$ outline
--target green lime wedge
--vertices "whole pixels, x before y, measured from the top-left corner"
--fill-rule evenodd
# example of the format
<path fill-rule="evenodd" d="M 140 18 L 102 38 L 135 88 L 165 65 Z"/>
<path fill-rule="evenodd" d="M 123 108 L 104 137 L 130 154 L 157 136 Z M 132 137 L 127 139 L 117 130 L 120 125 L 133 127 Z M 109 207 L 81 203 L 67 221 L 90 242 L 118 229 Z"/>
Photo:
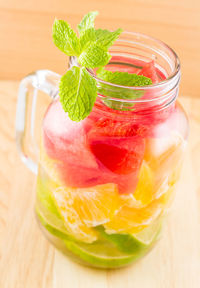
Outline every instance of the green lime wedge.
<path fill-rule="evenodd" d="M 55 204 L 53 199 L 52 198 L 50 189 L 42 184 L 42 181 L 38 180 L 37 187 L 37 192 L 36 207 L 36 211 L 42 218 L 47 223 L 51 226 L 60 231 L 67 234 L 67 231 L 64 225 L 63 220 L 60 215 Z"/>
<path fill-rule="evenodd" d="M 107 234 L 102 226 L 95 227 L 97 228 L 95 229 L 99 232 L 100 236 L 107 240 L 111 242 L 121 251 L 129 254 L 138 253 L 143 250 L 148 248 L 156 239 L 160 231 L 161 227 L 161 219 L 157 219 L 155 222 L 140 232 L 135 234 Z"/>
<path fill-rule="evenodd" d="M 123 254 L 119 255 L 110 255 L 109 251 L 108 249 L 106 254 L 105 246 L 104 245 L 100 243 L 88 244 L 88 246 L 85 245 L 87 244 L 80 244 L 72 241 L 68 241 L 64 240 L 66 246 L 68 250 L 75 254 L 77 257 L 81 259 L 85 262 L 95 267 L 106 268 L 115 268 L 124 266 L 134 261 L 142 256 L 142 253 L 139 253 L 131 255 L 127 255 Z"/>
<path fill-rule="evenodd" d="M 126 265 L 134 261 L 139 258 L 147 252 L 153 245 L 157 238 L 160 233 L 161 228 L 162 224 L 162 218 L 158 218 L 153 224 L 146 228 L 142 231 L 138 233 L 133 235 L 127 234 L 107 234 L 102 226 L 97 227 L 96 229 L 105 241 L 100 242 L 100 240 L 88 245 L 88 244 L 64 241 L 67 248 L 72 252 L 83 260 L 97 267 L 108 268 L 115 268 Z M 115 245 L 117 249 L 113 250 L 111 243 Z"/>
<path fill-rule="evenodd" d="M 128 254 L 120 251 L 117 247 L 113 246 L 112 242 L 105 239 L 103 240 L 101 239 L 90 244 L 85 243 L 76 241 L 73 238 L 52 226 L 48 224 L 38 211 L 36 209 L 36 212 L 41 224 L 52 234 L 57 237 L 62 241 L 65 246 L 67 251 L 62 251 L 69 255 L 68 251 L 72 253 L 77 261 L 83 260 L 81 261 L 88 265 L 104 268 L 115 268 L 120 267 L 126 265 L 135 260 L 141 257 L 146 251 L 146 249 L 135 249 L 135 253 L 130 254 L 130 251 Z"/>
<path fill-rule="evenodd" d="M 60 239 L 63 243 L 68 251 L 63 252 L 69 255 L 68 250 L 72 254 L 74 259 L 79 262 L 82 260 L 81 262 L 95 267 L 106 268 L 115 268 L 119 267 L 124 266 L 135 260 L 141 256 L 141 253 L 132 255 L 126 255 L 121 253 L 117 251 L 113 252 L 112 245 L 109 244 L 109 242 L 97 241 L 91 244 L 86 244 L 82 242 L 76 242 L 64 233 L 47 224 L 40 214 L 36 210 L 36 212 L 41 224 L 52 234 Z"/>
<path fill-rule="evenodd" d="M 119 250 L 125 253 L 131 254 L 135 253 L 139 253 L 141 251 L 146 248 L 146 245 L 139 241 L 131 235 L 129 234 L 107 234 L 102 226 L 96 227 L 96 229 L 99 232 L 100 236 L 108 241 L 112 242 Z"/>
<path fill-rule="evenodd" d="M 45 186 L 42 180 L 38 178 L 37 185 L 37 197 L 40 203 L 41 203 L 50 211 L 58 217 L 60 217 L 60 215 L 55 204 L 51 194 L 51 191 L 47 184 Z"/>
<path fill-rule="evenodd" d="M 48 224 L 47 223 L 46 221 L 37 209 L 36 208 L 36 212 L 38 219 L 39 219 L 41 224 L 52 234 L 57 237 L 64 240 L 65 239 L 70 239 L 70 236 L 65 233 L 61 230 L 59 230 L 52 226 Z"/>
<path fill-rule="evenodd" d="M 38 201 L 36 202 L 36 206 L 35 208 L 36 212 L 40 217 L 40 219 L 43 219 L 43 223 L 45 220 L 45 224 L 46 223 L 57 230 L 65 234 L 68 234 L 68 232 L 65 227 L 63 223 L 63 220 L 55 214 L 51 213 L 53 212 L 49 210 L 40 202 Z"/>
<path fill-rule="evenodd" d="M 133 237 L 139 241 L 140 243 L 144 243 L 142 244 L 147 246 L 151 245 L 157 239 L 160 234 L 162 227 L 163 219 L 164 221 L 163 216 L 158 217 L 153 223 L 144 229 L 142 231 L 132 235 L 132 237 Z"/>

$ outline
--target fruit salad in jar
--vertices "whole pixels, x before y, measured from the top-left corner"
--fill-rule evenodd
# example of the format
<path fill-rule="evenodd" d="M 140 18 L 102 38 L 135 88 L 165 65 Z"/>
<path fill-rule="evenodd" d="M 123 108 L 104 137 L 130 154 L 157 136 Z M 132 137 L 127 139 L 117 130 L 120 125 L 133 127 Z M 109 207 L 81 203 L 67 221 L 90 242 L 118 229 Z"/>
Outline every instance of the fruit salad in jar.
<path fill-rule="evenodd" d="M 129 264 L 148 252 L 153 246 L 160 234 L 166 214 L 172 201 L 176 184 L 179 178 L 187 136 L 187 121 L 184 111 L 176 99 L 178 92 L 179 78 L 176 73 L 173 80 L 169 79 L 169 71 L 165 70 L 152 59 L 143 59 L 136 54 L 119 53 L 114 49 L 108 62 L 103 69 L 86 71 L 97 82 L 97 96 L 89 114 L 79 121 L 72 119 L 72 110 L 82 109 L 83 103 L 74 108 L 75 102 L 70 103 L 70 111 L 65 111 L 65 104 L 63 94 L 64 84 L 60 85 L 60 92 L 47 109 L 43 121 L 40 152 L 39 171 L 37 183 L 37 192 L 36 211 L 38 219 L 47 237 L 60 249 L 65 253 L 83 264 L 104 268 L 115 268 Z M 73 80 L 80 63 L 71 68 L 75 67 L 73 73 L 67 76 L 66 85 L 71 85 L 68 91 L 76 88 Z M 137 85 L 130 85 L 134 79 L 141 82 Z M 86 97 L 78 90 L 76 97 Z M 147 80 L 151 81 L 147 85 L 141 81 Z M 85 62 L 81 59 L 81 65 Z"/>

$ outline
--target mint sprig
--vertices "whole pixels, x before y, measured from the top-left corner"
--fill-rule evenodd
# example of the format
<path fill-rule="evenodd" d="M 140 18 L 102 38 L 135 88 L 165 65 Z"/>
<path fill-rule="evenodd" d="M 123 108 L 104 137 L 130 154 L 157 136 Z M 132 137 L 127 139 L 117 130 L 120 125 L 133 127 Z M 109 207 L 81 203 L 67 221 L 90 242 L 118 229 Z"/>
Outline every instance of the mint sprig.
<path fill-rule="evenodd" d="M 69 56 L 76 56 L 80 66 L 75 66 L 68 70 L 66 74 L 61 77 L 59 88 L 60 101 L 65 112 L 68 112 L 68 116 L 74 121 L 78 121 L 82 120 L 88 116 L 92 109 L 96 99 L 98 89 L 105 90 L 105 86 L 97 87 L 97 81 L 88 73 L 87 68 L 91 69 L 103 67 L 103 66 L 107 65 L 111 57 L 108 51 L 109 48 L 119 36 L 123 29 L 118 29 L 112 32 L 111 31 L 99 29 L 95 30 L 94 25 L 94 20 L 98 13 L 99 12 L 93 11 L 84 16 L 78 27 L 79 37 L 77 35 L 66 21 L 56 19 L 53 25 L 53 40 L 56 46 L 63 52 Z M 144 79 L 147 86 L 149 82 L 146 77 L 135 75 L 130 80 L 130 74 L 117 74 L 101 69 L 98 73 L 98 77 L 104 80 L 113 83 L 129 86 L 129 84 L 134 79 L 134 81 L 142 85 Z M 128 99 L 125 92 L 120 94 L 122 98 Z M 131 86 L 141 86 L 139 85 L 130 85 Z M 116 94 L 116 90 L 112 93 Z"/>
<path fill-rule="evenodd" d="M 81 36 L 82 33 L 87 30 L 91 28 L 94 28 L 94 22 L 95 18 L 98 14 L 98 12 L 97 11 L 94 11 L 90 12 L 84 16 L 82 20 L 78 26 L 79 35 Z"/>
<path fill-rule="evenodd" d="M 68 112 L 68 116 L 75 121 L 79 121 L 87 117 L 91 111 L 93 106 L 96 99 L 97 90 L 96 85 L 96 81 L 90 75 L 84 67 L 80 68 L 80 67 L 73 66 L 61 79 L 59 89 L 60 87 L 60 100 L 63 108 L 65 112 Z"/>
<path fill-rule="evenodd" d="M 69 56 L 78 56 L 80 53 L 80 42 L 76 34 L 71 28 L 69 24 L 63 20 L 57 20 L 57 18 L 54 22 L 53 27 L 53 40 L 55 45 L 63 52 Z"/>
<path fill-rule="evenodd" d="M 130 100 L 134 100 L 143 96 L 144 94 L 143 86 L 152 85 L 152 80 L 142 75 L 132 74 L 125 72 L 114 72 L 101 68 L 97 70 L 97 74 L 98 78 L 106 82 L 116 84 L 122 86 L 126 86 L 131 87 L 136 86 L 141 87 L 141 91 L 139 88 L 138 90 L 122 87 L 113 86 L 103 83 L 99 81 L 98 86 L 98 93 L 102 95 L 107 96 L 103 100 L 106 105 L 113 109 L 118 110 L 128 110 L 134 106 L 134 104 L 130 102 L 113 100 L 112 98 L 125 99 Z"/>
<path fill-rule="evenodd" d="M 78 58 L 78 62 L 82 65 L 81 66 L 89 68 L 95 68 L 99 67 L 104 66 L 108 63 L 111 57 L 111 56 L 104 47 L 102 47 L 96 40 L 95 42 L 91 42 L 91 44 L 87 46 L 87 48 L 82 52 Z"/>
<path fill-rule="evenodd" d="M 86 49 L 89 44 L 90 46 L 90 44 L 95 42 L 96 40 L 95 30 L 94 28 L 90 28 L 86 30 L 81 33 L 80 38 L 80 40 L 81 52 L 85 50 L 83 49 Z"/>
<path fill-rule="evenodd" d="M 97 70 L 97 76 L 101 79 L 107 82 L 109 82 L 115 84 L 127 86 L 145 86 L 150 85 L 152 84 L 152 80 L 149 78 L 144 76 L 126 72 L 117 72 L 119 71 L 114 72 L 107 70 L 103 69 L 105 68 L 101 68 Z"/>
<path fill-rule="evenodd" d="M 96 39 L 99 43 L 100 42 L 103 47 L 108 49 L 114 42 L 119 36 L 122 32 L 123 30 L 119 28 L 119 29 L 116 30 L 112 32 L 107 30 L 98 29 L 95 31 Z"/>

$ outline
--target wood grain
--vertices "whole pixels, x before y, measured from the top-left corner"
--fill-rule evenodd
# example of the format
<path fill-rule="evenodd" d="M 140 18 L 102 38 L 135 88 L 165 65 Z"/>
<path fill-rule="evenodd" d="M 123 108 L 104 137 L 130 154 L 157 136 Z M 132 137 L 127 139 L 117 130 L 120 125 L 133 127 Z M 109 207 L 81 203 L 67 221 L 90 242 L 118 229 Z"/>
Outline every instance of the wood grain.
<path fill-rule="evenodd" d="M 35 70 L 47 68 L 59 73 L 63 73 L 66 69 L 66 57 L 52 44 L 51 27 L 55 17 L 69 20 L 74 28 L 84 14 L 91 10 L 98 10 L 100 14 L 96 21 L 97 27 L 103 27 L 111 29 L 121 27 L 126 30 L 142 32 L 161 39 L 170 45 L 177 52 L 181 59 L 182 65 L 182 80 L 181 89 L 183 95 L 200 96 L 199 80 L 200 70 L 200 0 L 86 0 L 82 1 L 60 0 L 37 0 L 33 1 L 17 0 L 0 0 L 0 79 L 18 79 Z"/>
<path fill-rule="evenodd" d="M 189 143 L 186 155 L 185 163 L 180 184 L 171 214 L 168 219 L 162 240 L 157 245 L 154 250 L 136 264 L 123 269 L 110 271 L 90 269 L 79 265 L 66 258 L 49 244 L 38 228 L 34 215 L 35 183 L 35 178 L 22 164 L 15 148 L 14 137 L 14 127 L 16 99 L 18 82 L 10 81 L 0 81 L 0 201 L 0 275 L 0 288 L 101 288 L 131 288 L 135 287 L 146 288 L 200 288 L 200 282 L 200 206 L 200 172 L 199 168 L 200 152 L 200 99 L 193 99 L 189 97 L 180 98 L 189 116 L 191 129 Z"/>

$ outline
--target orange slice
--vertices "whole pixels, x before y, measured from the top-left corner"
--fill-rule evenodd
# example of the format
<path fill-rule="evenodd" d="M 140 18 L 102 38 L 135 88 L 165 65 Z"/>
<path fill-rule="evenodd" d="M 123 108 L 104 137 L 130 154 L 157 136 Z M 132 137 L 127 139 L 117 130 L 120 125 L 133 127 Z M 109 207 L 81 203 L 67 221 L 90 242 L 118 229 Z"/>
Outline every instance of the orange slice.
<path fill-rule="evenodd" d="M 154 176 L 152 171 L 148 165 L 144 160 L 143 162 L 140 171 L 139 176 L 139 180 L 135 191 L 134 194 L 135 199 L 141 201 L 142 204 L 145 205 L 149 204 L 153 199 L 155 192 L 154 182 L 153 180 Z"/>
<path fill-rule="evenodd" d="M 170 205 L 173 198 L 174 185 L 173 184 L 175 172 L 173 172 L 173 177 L 167 177 L 165 182 L 164 182 L 159 186 L 153 184 L 153 175 L 151 170 L 144 161 L 141 169 L 139 181 L 138 185 L 134 194 L 124 195 L 120 195 L 121 201 L 121 208 L 112 219 L 108 223 L 104 224 L 107 233 L 111 234 L 114 233 L 136 233 L 143 230 L 144 228 L 148 226 L 167 210 Z M 159 189 L 154 188 L 157 186 Z"/>
<path fill-rule="evenodd" d="M 162 174 L 166 174 L 166 172 L 171 171 L 172 168 L 177 165 L 177 162 L 181 162 L 185 145 L 185 142 L 181 135 L 177 133 L 173 132 L 169 137 L 155 138 L 150 138 L 146 140 L 146 148 L 144 158 L 145 160 L 156 173 Z"/>
<path fill-rule="evenodd" d="M 170 176 L 169 179 L 169 185 L 172 186 L 176 184 L 180 177 L 182 166 L 182 161 L 180 161 L 173 171 L 172 171 Z"/>
<path fill-rule="evenodd" d="M 64 220 L 64 224 L 69 233 L 70 233 L 76 238 L 82 241 L 90 243 L 96 240 L 96 232 L 93 231 L 91 227 L 94 227 L 105 223 L 109 221 L 114 215 L 118 211 L 120 203 L 119 200 L 119 196 L 117 186 L 116 184 L 105 184 L 87 188 L 75 188 L 59 187 L 53 190 L 53 196 L 55 200 L 58 210 Z"/>
<path fill-rule="evenodd" d="M 127 202 L 125 204 L 113 218 L 112 220 L 104 225 L 106 232 L 110 234 L 115 233 L 136 233 L 142 230 L 149 225 L 161 214 L 162 210 L 161 206 L 158 200 L 153 201 L 150 205 L 146 206 L 147 207 L 137 208 L 134 204 L 134 200 L 132 204 L 131 202 L 132 202 L 130 198 L 129 199 L 125 199 L 123 200 Z"/>

